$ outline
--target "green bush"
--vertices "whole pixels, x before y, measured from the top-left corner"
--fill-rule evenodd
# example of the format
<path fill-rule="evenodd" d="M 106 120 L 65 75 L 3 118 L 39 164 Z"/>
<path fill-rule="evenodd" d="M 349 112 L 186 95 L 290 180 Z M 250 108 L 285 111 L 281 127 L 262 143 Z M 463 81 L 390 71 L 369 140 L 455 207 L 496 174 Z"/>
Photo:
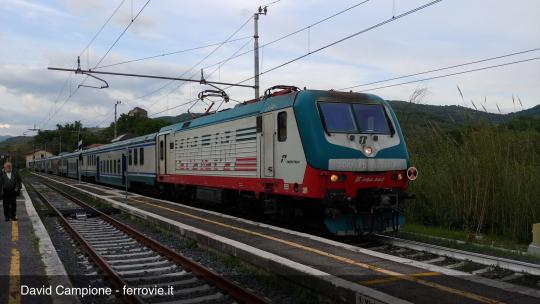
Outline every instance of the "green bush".
<path fill-rule="evenodd" d="M 406 208 L 406 215 L 413 222 L 453 229 L 463 230 L 476 234 L 482 233 L 495 234 L 521 242 L 531 242 L 531 224 L 540 222 L 540 133 L 530 129 L 526 130 L 506 127 L 497 127 L 481 124 L 476 126 L 470 126 L 458 131 L 450 132 L 443 131 L 434 126 L 427 130 L 408 133 L 407 142 L 411 157 L 411 163 L 419 169 L 420 174 L 418 179 L 411 183 L 411 191 L 417 195 L 417 199 L 409 202 Z"/>

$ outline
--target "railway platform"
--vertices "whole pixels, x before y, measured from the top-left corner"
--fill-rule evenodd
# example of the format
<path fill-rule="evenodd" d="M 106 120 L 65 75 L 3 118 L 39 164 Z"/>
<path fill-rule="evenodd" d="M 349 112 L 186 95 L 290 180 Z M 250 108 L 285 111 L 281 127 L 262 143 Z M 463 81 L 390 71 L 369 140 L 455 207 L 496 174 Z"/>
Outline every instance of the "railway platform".
<path fill-rule="evenodd" d="M 147 197 L 133 193 L 127 194 L 123 191 L 102 186 L 42 175 L 46 179 L 61 185 L 75 189 L 108 203 L 112 206 L 187 238 L 195 240 L 202 246 L 238 257 L 242 260 L 323 294 L 330 298 L 348 303 L 538 303 L 540 299 L 540 290 L 492 280 L 438 266 L 389 255 L 278 227 L 259 223 L 190 206 Z"/>
<path fill-rule="evenodd" d="M 77 298 L 69 296 L 58 297 L 57 295 L 33 295 L 25 294 L 29 290 L 24 288 L 38 288 L 44 286 L 71 286 L 69 279 L 46 230 L 37 213 L 25 188 L 24 187 L 17 199 L 17 221 L 5 222 L 3 218 L 0 224 L 0 303 L 18 304 L 43 303 L 59 303 L 63 304 L 74 303 L 79 303 Z"/>

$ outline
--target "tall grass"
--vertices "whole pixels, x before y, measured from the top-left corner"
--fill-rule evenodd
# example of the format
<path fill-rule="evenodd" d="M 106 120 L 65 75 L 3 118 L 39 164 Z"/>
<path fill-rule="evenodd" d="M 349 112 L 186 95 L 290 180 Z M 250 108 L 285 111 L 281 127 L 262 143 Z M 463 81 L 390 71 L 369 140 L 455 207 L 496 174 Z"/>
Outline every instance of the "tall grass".
<path fill-rule="evenodd" d="M 419 169 L 420 174 L 417 180 L 411 183 L 411 191 L 417 194 L 417 199 L 408 203 L 406 210 L 407 217 L 414 222 L 447 228 L 463 230 L 476 234 L 486 233 L 498 235 L 521 242 L 531 242 L 531 223 L 540 222 L 540 133 L 533 130 L 520 131 L 484 124 L 474 125 L 453 133 L 442 131 L 434 124 L 427 130 L 406 133 L 411 159 L 411 163 Z"/>

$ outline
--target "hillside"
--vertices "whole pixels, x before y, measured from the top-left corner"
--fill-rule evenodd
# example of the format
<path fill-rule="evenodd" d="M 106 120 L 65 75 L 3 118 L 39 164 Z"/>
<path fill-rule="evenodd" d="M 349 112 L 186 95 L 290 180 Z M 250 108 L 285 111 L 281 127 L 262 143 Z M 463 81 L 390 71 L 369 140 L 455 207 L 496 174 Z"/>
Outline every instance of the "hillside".
<path fill-rule="evenodd" d="M 0 142 L 0 146 L 4 146 L 4 147 L 9 145 L 12 146 L 18 146 L 23 145 L 29 143 L 32 139 L 34 137 L 28 136 L 16 136 L 12 137 L 9 137 Z"/>
<path fill-rule="evenodd" d="M 12 136 L 6 135 L 0 135 L 0 142 L 2 142 L 7 139 L 11 137 Z"/>
<path fill-rule="evenodd" d="M 524 118 L 540 118 L 540 105 L 532 108 L 507 114 L 490 113 L 460 106 L 453 105 L 449 106 L 443 106 L 411 103 L 403 101 L 392 100 L 388 101 L 392 106 L 398 117 L 401 125 L 404 129 L 418 128 L 425 127 L 433 123 L 443 129 L 453 129 L 461 127 L 466 123 L 473 123 L 484 122 L 494 124 L 499 124 L 508 123 L 517 117 Z"/>
<path fill-rule="evenodd" d="M 511 115 L 526 116 L 528 116 L 536 118 L 540 118 L 540 105 L 536 105 L 535 107 L 520 111 L 513 113 L 509 114 Z"/>

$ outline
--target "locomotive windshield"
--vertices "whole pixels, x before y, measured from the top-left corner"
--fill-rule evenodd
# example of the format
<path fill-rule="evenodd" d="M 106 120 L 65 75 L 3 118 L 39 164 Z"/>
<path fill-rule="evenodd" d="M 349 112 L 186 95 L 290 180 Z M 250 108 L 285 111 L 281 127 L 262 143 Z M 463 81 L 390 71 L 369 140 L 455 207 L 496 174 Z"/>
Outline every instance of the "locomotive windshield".
<path fill-rule="evenodd" d="M 390 134 L 390 129 L 383 105 L 377 104 L 355 104 L 347 103 L 325 102 L 320 102 L 319 107 L 327 133 L 362 133 L 385 134 Z"/>

